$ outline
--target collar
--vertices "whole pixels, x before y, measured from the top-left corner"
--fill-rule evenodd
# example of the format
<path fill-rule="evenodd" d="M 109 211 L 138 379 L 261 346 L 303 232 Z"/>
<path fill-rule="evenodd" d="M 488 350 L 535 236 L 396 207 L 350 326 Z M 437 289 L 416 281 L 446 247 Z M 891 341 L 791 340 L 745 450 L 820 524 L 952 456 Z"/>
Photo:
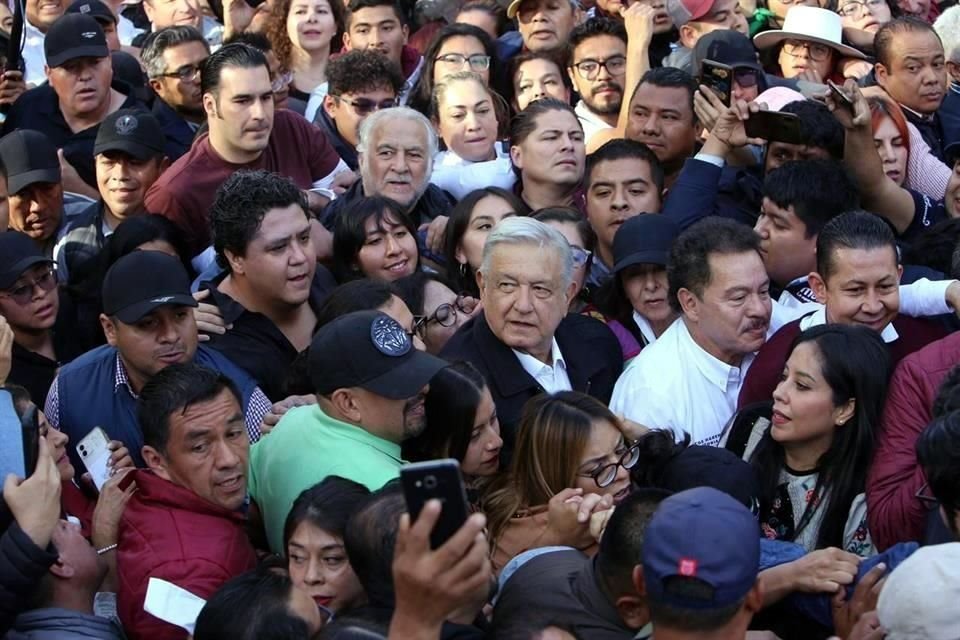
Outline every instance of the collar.
<path fill-rule="evenodd" d="M 583 567 L 573 578 L 571 585 L 572 592 L 583 605 L 585 609 L 611 624 L 628 631 L 614 606 L 600 587 L 599 578 L 596 571 L 596 557 L 585 559 Z"/>
<path fill-rule="evenodd" d="M 650 344 L 656 342 L 657 338 L 652 326 L 642 315 L 635 311 L 633 313 L 633 319 L 647 343 Z"/>
<path fill-rule="evenodd" d="M 755 354 L 745 355 L 739 367 L 729 365 L 721 361 L 701 347 L 691 336 L 684 317 L 682 321 L 671 324 L 671 329 L 676 328 L 680 345 L 680 351 L 685 352 L 688 358 L 692 360 L 699 372 L 705 379 L 725 393 L 729 390 L 731 383 L 737 384 L 742 378 L 741 369 L 751 362 Z"/>
<path fill-rule="evenodd" d="M 24 34 L 26 38 L 38 38 L 41 44 L 46 35 L 35 26 L 24 16 Z"/>
<path fill-rule="evenodd" d="M 913 116 L 921 122 L 926 123 L 934 123 L 936 117 L 936 113 L 932 114 L 923 114 L 910 108 L 906 106 L 901 103 L 897 103 L 906 114 Z"/>
<path fill-rule="evenodd" d="M 244 314 L 249 314 L 253 316 L 261 316 L 271 324 L 275 326 L 266 316 L 258 312 L 249 311 L 239 302 L 227 294 L 219 290 L 218 286 L 230 275 L 229 271 L 224 270 L 210 280 L 201 282 L 199 287 L 201 291 L 205 289 L 210 291 L 212 301 L 221 311 L 225 324 L 233 324 Z M 322 267 L 318 265 L 311 283 L 311 288 L 307 303 L 316 312 L 321 305 L 323 297 L 317 286 L 317 274 Z"/>
<path fill-rule="evenodd" d="M 134 391 L 130 385 L 128 374 L 119 352 L 117 351 L 115 363 L 114 392 L 116 394 L 122 385 L 124 386 L 133 399 L 137 399 L 138 395 Z"/>
<path fill-rule="evenodd" d="M 949 84 L 948 90 L 958 94 L 960 94 L 960 84 L 956 81 L 951 81 L 950 86 Z"/>
<path fill-rule="evenodd" d="M 566 364 L 561 353 L 555 336 L 552 341 L 551 350 L 551 364 L 546 364 L 529 354 L 521 352 L 515 349 L 511 349 L 519 361 L 524 370 L 534 378 L 546 368 L 553 370 L 559 367 L 566 371 Z"/>
<path fill-rule="evenodd" d="M 388 441 L 367 431 L 361 427 L 344 422 L 325 413 L 318 403 L 300 410 L 316 411 L 315 418 L 330 429 L 338 431 L 342 436 L 373 448 L 400 463 L 403 462 L 400 444 Z"/>
<path fill-rule="evenodd" d="M 800 319 L 800 328 L 803 332 L 810 327 L 819 326 L 827 324 L 826 313 L 826 307 L 823 307 Z M 896 341 L 900 336 L 891 322 L 880 332 L 881 338 L 888 344 Z"/>
<path fill-rule="evenodd" d="M 593 125 L 604 128 L 612 128 L 609 124 L 603 120 L 594 112 L 589 107 L 581 98 L 578 102 L 574 110 L 579 119 L 584 120 Z"/>

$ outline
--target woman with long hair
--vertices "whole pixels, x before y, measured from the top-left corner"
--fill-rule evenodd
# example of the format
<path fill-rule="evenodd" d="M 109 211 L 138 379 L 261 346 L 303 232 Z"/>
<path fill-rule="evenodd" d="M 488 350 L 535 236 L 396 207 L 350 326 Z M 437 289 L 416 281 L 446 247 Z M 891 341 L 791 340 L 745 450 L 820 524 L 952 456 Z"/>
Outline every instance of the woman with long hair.
<path fill-rule="evenodd" d="M 333 243 L 333 272 L 340 283 L 363 277 L 391 282 L 411 274 L 420 269 L 420 258 L 416 235 L 417 231 L 409 217 L 391 200 L 377 196 L 360 198 L 349 204 L 338 218 Z"/>
<path fill-rule="evenodd" d="M 761 484 L 761 525 L 767 538 L 793 541 L 809 551 L 836 546 L 866 558 L 876 552 L 867 529 L 865 486 L 891 370 L 889 352 L 879 334 L 863 326 L 828 324 L 807 329 L 796 338 L 775 393 L 771 421 L 757 421 L 743 456 L 757 469 Z"/>
<path fill-rule="evenodd" d="M 394 287 L 415 317 L 415 327 L 417 335 L 422 339 L 429 353 L 439 354 L 449 339 L 465 324 L 479 313 L 481 309 L 478 299 L 472 296 L 456 293 L 445 279 L 436 273 L 425 271 L 418 271 L 395 282 Z"/>

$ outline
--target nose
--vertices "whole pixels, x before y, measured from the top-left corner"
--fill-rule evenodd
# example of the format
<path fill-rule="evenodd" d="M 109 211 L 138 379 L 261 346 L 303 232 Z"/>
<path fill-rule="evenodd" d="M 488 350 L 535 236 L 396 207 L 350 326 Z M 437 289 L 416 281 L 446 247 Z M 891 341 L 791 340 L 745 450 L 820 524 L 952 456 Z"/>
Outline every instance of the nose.
<path fill-rule="evenodd" d="M 644 277 L 644 289 L 648 291 L 656 291 L 659 287 L 659 281 L 655 272 L 648 272 Z"/>
<path fill-rule="evenodd" d="M 394 238 L 392 234 L 387 234 L 386 239 L 386 247 L 388 256 L 397 255 L 401 250 L 401 246 L 399 242 Z"/>
<path fill-rule="evenodd" d="M 476 113 L 471 111 L 466 114 L 465 119 L 465 124 L 467 131 L 473 131 L 479 128 L 479 120 Z"/>
<path fill-rule="evenodd" d="M 307 570 L 304 576 L 304 581 L 310 585 L 325 584 L 325 579 L 324 573 L 321 569 L 321 563 L 312 557 L 311 557 L 308 562 Z"/>
<path fill-rule="evenodd" d="M 785 391 L 786 380 L 781 380 L 777 385 L 773 393 L 772 397 L 774 401 L 783 404 L 788 404 L 788 399 L 787 395 Z"/>
<path fill-rule="evenodd" d="M 177 330 L 176 323 L 166 318 L 161 318 L 157 338 L 162 343 L 173 343 L 177 341 L 179 337 Z"/>
<path fill-rule="evenodd" d="M 383 43 L 383 39 L 381 31 L 379 28 L 373 28 L 370 33 L 371 38 L 370 42 L 372 46 L 378 46 Z"/>
<path fill-rule="evenodd" d="M 876 314 L 882 311 L 883 306 L 879 295 L 874 291 L 869 291 L 861 307 L 867 314 Z"/>
<path fill-rule="evenodd" d="M 658 119 L 654 114 L 650 114 L 642 123 L 642 132 L 649 134 L 657 134 L 659 131 L 659 123 Z"/>
<path fill-rule="evenodd" d="M 216 468 L 223 469 L 232 469 L 238 467 L 242 462 L 241 458 L 237 453 L 232 445 L 226 441 L 222 440 L 217 443 L 216 457 L 215 460 Z"/>
<path fill-rule="evenodd" d="M 765 239 L 769 239 L 769 230 L 767 226 L 766 219 L 765 215 L 761 214 L 758 219 L 755 225 L 754 230 L 761 238 Z"/>
<path fill-rule="evenodd" d="M 403 151 L 398 151 L 394 156 L 389 166 L 390 169 L 396 173 L 403 175 L 409 173 L 408 161 L 406 155 Z"/>
<path fill-rule="evenodd" d="M 520 286 L 516 295 L 513 306 L 518 312 L 525 313 L 531 312 L 533 308 L 532 299 L 532 289 L 528 286 Z"/>
<path fill-rule="evenodd" d="M 495 434 L 493 438 L 489 442 L 487 446 L 487 450 L 492 452 L 501 449 L 503 445 L 503 439 L 499 434 Z"/>
<path fill-rule="evenodd" d="M 883 142 L 880 148 L 880 155 L 882 160 L 884 164 L 891 163 L 895 162 L 895 155 L 892 144 L 889 140 Z"/>
<path fill-rule="evenodd" d="M 626 196 L 626 189 L 621 187 L 614 190 L 610 206 L 611 210 L 618 211 L 626 210 L 629 206 Z"/>

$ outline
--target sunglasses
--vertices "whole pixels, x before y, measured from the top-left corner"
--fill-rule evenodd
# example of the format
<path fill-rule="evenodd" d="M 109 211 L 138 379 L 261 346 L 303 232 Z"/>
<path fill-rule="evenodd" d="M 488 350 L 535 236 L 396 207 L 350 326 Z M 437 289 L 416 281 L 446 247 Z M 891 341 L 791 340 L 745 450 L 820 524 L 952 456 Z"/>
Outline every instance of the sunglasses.
<path fill-rule="evenodd" d="M 378 110 L 392 108 L 397 106 L 398 102 L 396 98 L 389 99 L 378 102 L 368 98 L 357 98 L 349 100 L 340 96 L 332 96 L 335 100 L 350 105 L 359 116 L 367 115 Z"/>
<path fill-rule="evenodd" d="M 39 287 L 44 293 L 48 292 L 55 288 L 57 284 L 57 280 L 55 267 L 51 265 L 40 275 L 34 279 L 24 278 L 25 282 L 0 294 L 0 297 L 8 297 L 21 306 L 26 306 L 32 301 L 35 288 Z"/>

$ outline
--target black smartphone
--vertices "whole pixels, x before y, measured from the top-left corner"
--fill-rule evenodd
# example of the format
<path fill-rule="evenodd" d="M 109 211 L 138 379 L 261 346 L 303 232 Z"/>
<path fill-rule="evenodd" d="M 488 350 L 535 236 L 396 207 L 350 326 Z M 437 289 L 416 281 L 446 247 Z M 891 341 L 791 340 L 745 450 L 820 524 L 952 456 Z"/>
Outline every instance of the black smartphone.
<path fill-rule="evenodd" d="M 728 106 L 731 104 L 734 74 L 733 69 L 731 66 L 708 59 L 704 59 L 701 64 L 700 77 L 700 82 L 714 91 L 723 103 Z"/>
<path fill-rule="evenodd" d="M 431 533 L 431 547 L 435 549 L 441 546 L 463 526 L 469 514 L 469 510 L 465 487 L 458 462 L 454 459 L 440 459 L 406 465 L 401 468 L 400 475 L 407 507 L 412 522 L 416 521 L 427 500 L 438 499 L 442 505 L 440 516 Z"/>
<path fill-rule="evenodd" d="M 793 144 L 805 144 L 805 139 L 802 133 L 800 119 L 795 114 L 772 111 L 760 111 L 755 113 L 751 113 L 749 118 L 744 122 L 746 135 L 751 138 L 759 138 L 769 141 L 775 141 Z"/>
<path fill-rule="evenodd" d="M 14 0 L 13 23 L 9 36 L 9 40 L 6 55 L 6 60 L 3 71 L 23 71 L 23 66 L 22 57 L 24 22 L 24 9 L 22 4 L 23 0 Z"/>
<path fill-rule="evenodd" d="M 831 80 L 827 79 L 826 83 L 830 90 L 830 93 L 839 104 L 853 111 L 854 107 L 854 103 L 851 99 L 841 87 Z"/>

